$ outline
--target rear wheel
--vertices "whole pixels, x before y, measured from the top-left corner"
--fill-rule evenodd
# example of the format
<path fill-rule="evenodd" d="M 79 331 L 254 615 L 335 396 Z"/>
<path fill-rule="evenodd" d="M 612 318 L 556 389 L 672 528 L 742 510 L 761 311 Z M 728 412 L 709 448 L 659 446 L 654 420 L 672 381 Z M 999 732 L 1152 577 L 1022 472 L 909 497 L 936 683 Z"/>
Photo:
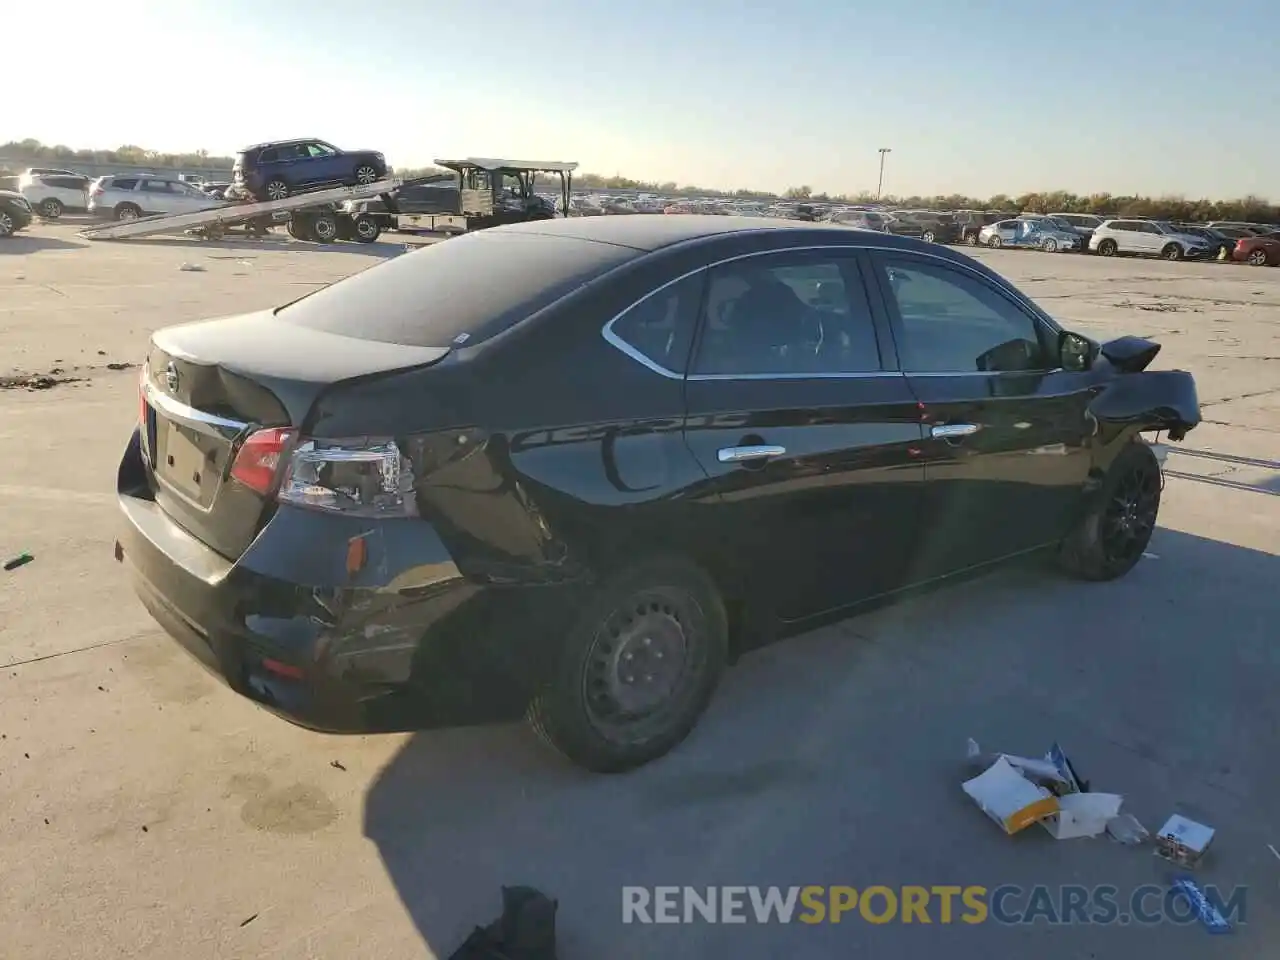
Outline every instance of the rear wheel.
<path fill-rule="evenodd" d="M 1115 241 L 1111 239 L 1104 239 L 1098 244 L 1097 252 L 1101 255 L 1107 257 L 1112 257 L 1116 255 L 1118 251 L 1118 247 Z"/>
<path fill-rule="evenodd" d="M 141 215 L 141 209 L 136 205 L 129 202 L 125 202 L 120 204 L 115 208 L 114 213 L 115 219 L 119 221 L 130 221 L 138 219 Z"/>
<path fill-rule="evenodd" d="M 1183 249 L 1178 243 L 1169 243 L 1162 249 L 1161 254 L 1162 258 L 1168 260 L 1175 261 L 1183 259 L 1184 253 Z"/>
<path fill-rule="evenodd" d="M 51 197 L 42 201 L 39 206 L 39 211 L 41 216 L 47 219 L 57 219 L 64 213 L 64 207 L 59 199 Z"/>
<path fill-rule="evenodd" d="M 314 215 L 311 222 L 311 233 L 314 240 L 319 243 L 327 243 L 334 242 L 338 237 L 338 226 L 336 216 L 330 212 L 323 212 Z"/>
<path fill-rule="evenodd" d="M 0 206 L 0 237 L 7 237 L 14 233 L 16 229 L 16 223 L 11 213 L 6 209 Z"/>
<path fill-rule="evenodd" d="M 1115 579 L 1125 574 L 1138 562 L 1148 545 L 1157 521 L 1163 482 L 1159 463 L 1149 445 L 1140 440 L 1127 445 L 1116 458 L 1088 510 L 1061 547 L 1060 561 L 1067 572 L 1082 579 L 1100 581 Z"/>
<path fill-rule="evenodd" d="M 560 646 L 548 678 L 530 704 L 529 721 L 543 739 L 579 766 L 598 772 L 621 772 L 643 765 L 669 752 L 689 734 L 710 700 L 727 658 L 727 619 L 723 603 L 711 579 L 693 564 L 675 558 L 643 561 L 615 575 L 597 588 Z"/>
<path fill-rule="evenodd" d="M 1252 265 L 1257 266 L 1266 266 L 1268 263 L 1268 258 L 1265 250 L 1260 248 L 1252 251 L 1248 254 L 1247 262 Z"/>
<path fill-rule="evenodd" d="M 358 215 L 352 223 L 352 229 L 354 233 L 354 239 L 362 243 L 371 243 L 377 240 L 381 232 L 381 228 L 377 221 L 367 215 Z"/>
<path fill-rule="evenodd" d="M 934 243 L 936 239 L 935 234 L 932 230 L 927 230 L 923 233 L 922 238 L 926 243 Z"/>

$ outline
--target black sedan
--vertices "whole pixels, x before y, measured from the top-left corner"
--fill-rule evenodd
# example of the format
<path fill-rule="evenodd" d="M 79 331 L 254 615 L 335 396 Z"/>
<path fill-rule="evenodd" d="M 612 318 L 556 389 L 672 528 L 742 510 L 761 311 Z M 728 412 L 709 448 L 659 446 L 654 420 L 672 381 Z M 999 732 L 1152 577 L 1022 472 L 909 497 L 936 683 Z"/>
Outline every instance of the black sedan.
<path fill-rule="evenodd" d="M 331 730 L 372 730 L 387 698 L 482 698 L 490 688 L 467 678 L 487 676 L 522 693 L 536 729 L 576 763 L 601 772 L 628 769 L 669 752 L 694 727 L 727 663 L 748 646 L 923 583 L 1047 547 L 1079 578 L 1111 580 L 1137 564 L 1158 519 L 1161 465 L 1140 431 L 1167 430 L 1176 441 L 1200 421 L 1195 383 L 1187 372 L 1147 370 L 1159 345 L 1133 337 L 1101 345 L 1063 329 L 999 275 L 955 250 L 883 234 L 778 219 L 642 216 L 533 222 L 465 235 L 386 262 L 276 309 L 166 328 L 154 333 L 141 380 L 141 416 L 118 471 L 123 524 L 116 551 L 157 621 L 238 691 L 304 725 Z"/>
<path fill-rule="evenodd" d="M 0 239 L 25 228 L 31 224 L 34 215 L 29 203 L 21 193 L 16 191 L 0 190 Z"/>

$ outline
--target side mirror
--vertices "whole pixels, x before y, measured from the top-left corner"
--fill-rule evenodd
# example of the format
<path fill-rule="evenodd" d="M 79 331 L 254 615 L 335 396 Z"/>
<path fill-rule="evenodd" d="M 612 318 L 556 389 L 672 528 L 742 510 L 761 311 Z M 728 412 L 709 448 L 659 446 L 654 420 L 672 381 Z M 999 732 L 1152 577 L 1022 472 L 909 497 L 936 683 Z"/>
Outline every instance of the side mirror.
<path fill-rule="evenodd" d="M 1093 365 L 1096 355 L 1097 347 L 1089 338 L 1064 330 L 1060 335 L 1058 347 L 1059 363 L 1063 370 L 1074 372 L 1081 372 L 1089 370 Z"/>

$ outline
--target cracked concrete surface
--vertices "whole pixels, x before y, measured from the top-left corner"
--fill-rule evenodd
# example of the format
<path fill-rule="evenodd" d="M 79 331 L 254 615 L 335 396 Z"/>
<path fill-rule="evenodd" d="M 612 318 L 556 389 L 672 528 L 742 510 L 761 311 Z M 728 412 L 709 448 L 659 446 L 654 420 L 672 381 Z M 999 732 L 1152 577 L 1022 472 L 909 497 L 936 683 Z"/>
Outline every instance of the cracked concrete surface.
<path fill-rule="evenodd" d="M 1280 859 L 1275 797 L 1280 790 L 1276 583 L 1280 583 L 1280 366 L 1280 270 L 978 250 L 1070 326 L 1094 337 L 1145 332 L 1166 344 L 1157 364 L 1195 370 L 1208 420 L 1171 453 L 1161 523 L 1148 558 L 1123 582 L 1076 584 L 1039 568 L 1006 570 L 759 651 L 733 669 L 701 727 L 672 757 L 627 777 L 585 777 L 547 755 L 519 725 L 349 739 L 308 733 L 267 715 L 213 682 L 150 623 L 112 559 L 114 468 L 135 416 L 135 372 L 97 367 L 140 360 L 148 332 L 167 323 L 273 305 L 399 249 L 164 242 L 83 246 L 69 226 L 39 227 L 0 254 L 0 364 L 0 375 L 81 366 L 84 383 L 0 392 L 2 550 L 37 558 L 0 581 L 0 849 L 4 849 L 0 955 L 26 958 L 445 957 L 473 925 L 496 916 L 500 884 L 535 883 L 559 898 L 562 958 L 1036 957 L 1049 959 L 1268 955 L 1280 933 Z M 1175 809 L 1219 828 L 1203 881 L 1249 887 L 1249 921 L 1235 937 L 1212 940 L 1197 927 L 872 925 L 853 918 L 830 926 L 622 926 L 620 886 L 628 884 L 1113 884 L 1125 890 L 1168 879 L 1159 860 L 1103 840 L 1056 843 L 1038 831 L 1006 839 L 960 793 L 966 736 L 991 749 L 1034 754 L 1058 739 L 1097 788 L 1124 793 L 1127 807 L 1153 830 Z M 1124 303 L 1189 305 L 1167 318 Z"/>

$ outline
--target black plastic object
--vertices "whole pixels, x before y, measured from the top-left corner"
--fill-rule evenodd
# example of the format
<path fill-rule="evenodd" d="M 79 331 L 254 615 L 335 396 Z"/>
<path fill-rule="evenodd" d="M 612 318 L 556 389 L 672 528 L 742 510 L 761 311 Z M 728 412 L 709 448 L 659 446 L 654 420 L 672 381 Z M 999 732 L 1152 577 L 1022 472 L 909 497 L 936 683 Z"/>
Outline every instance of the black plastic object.
<path fill-rule="evenodd" d="M 1141 337 L 1131 336 L 1123 336 L 1102 345 L 1100 349 L 1101 355 L 1122 373 L 1136 373 L 1145 370 L 1160 351 L 1161 345 Z"/>
<path fill-rule="evenodd" d="M 530 886 L 502 887 L 503 912 L 500 918 L 485 927 L 478 927 L 447 960 L 556 960 L 555 921 L 558 903 Z"/>

